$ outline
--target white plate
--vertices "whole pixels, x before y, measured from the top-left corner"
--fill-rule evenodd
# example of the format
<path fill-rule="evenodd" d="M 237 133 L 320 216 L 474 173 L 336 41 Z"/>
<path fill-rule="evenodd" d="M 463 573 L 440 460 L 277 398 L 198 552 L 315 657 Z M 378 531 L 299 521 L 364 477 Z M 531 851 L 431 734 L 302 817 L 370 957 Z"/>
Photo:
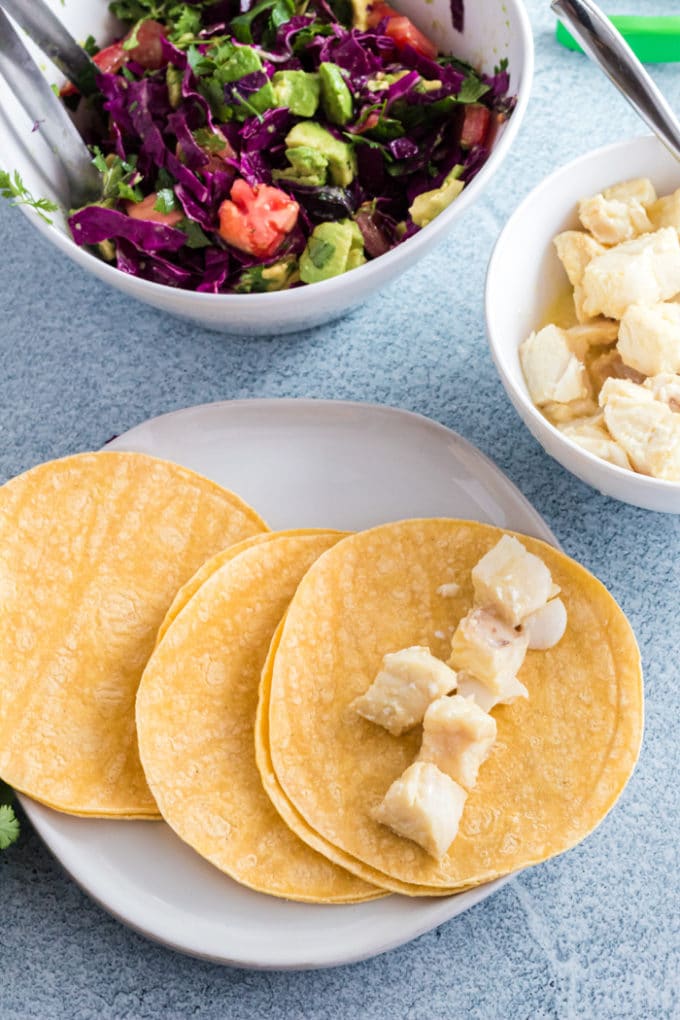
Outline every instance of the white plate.
<path fill-rule="evenodd" d="M 114 440 L 108 448 L 139 451 L 176 461 L 235 490 L 259 510 L 272 528 L 319 526 L 356 530 L 390 520 L 419 516 L 448 516 L 474 519 L 527 533 L 558 545 L 544 521 L 505 476 L 485 457 L 455 433 L 423 417 L 393 408 L 354 403 L 301 400 L 255 400 L 218 403 L 186 409 L 148 421 Z M 59 814 L 22 796 L 21 801 L 36 830 L 73 878 L 101 905 L 126 924 L 170 947 L 218 962 L 257 968 L 298 969 L 339 965 L 371 957 L 420 935 L 481 901 L 506 882 L 505 878 L 451 898 L 414 899 L 398 896 L 354 906 L 316 906 L 278 900 L 241 887 L 198 856 L 163 823 L 86 820 Z"/>

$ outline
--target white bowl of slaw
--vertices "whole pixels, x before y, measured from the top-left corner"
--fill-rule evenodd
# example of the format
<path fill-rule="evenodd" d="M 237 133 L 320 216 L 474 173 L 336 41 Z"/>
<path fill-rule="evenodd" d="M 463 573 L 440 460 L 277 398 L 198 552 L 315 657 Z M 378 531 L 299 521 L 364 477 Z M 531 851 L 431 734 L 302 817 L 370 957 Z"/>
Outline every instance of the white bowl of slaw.
<path fill-rule="evenodd" d="M 519 129 L 528 102 L 533 72 L 533 42 L 529 20 L 521 0 L 477 0 L 465 3 L 465 25 L 463 34 L 453 29 L 450 0 L 397 0 L 398 9 L 429 35 L 443 53 L 452 53 L 490 74 L 501 59 L 507 58 L 511 92 L 518 100 L 511 117 L 501 128 L 486 164 L 455 201 L 420 232 L 387 253 L 350 272 L 322 282 L 275 293 L 211 294 L 178 289 L 126 274 L 75 244 L 67 227 L 65 212 L 49 213 L 53 223 L 46 223 L 33 208 L 21 207 L 31 222 L 57 249 L 87 271 L 139 301 L 207 328 L 239 335 L 266 335 L 299 331 L 336 319 L 361 303 L 409 267 L 439 242 L 486 188 L 503 161 Z M 60 163 L 0 77 L 0 163 L 5 171 L 18 171 L 31 194 L 56 201 L 65 191 Z M 93 34 L 100 45 L 121 33 L 104 0 L 71 0 L 64 6 L 60 0 L 48 0 L 49 4 L 78 40 Z M 42 53 L 32 50 L 50 84 L 62 79 Z"/>

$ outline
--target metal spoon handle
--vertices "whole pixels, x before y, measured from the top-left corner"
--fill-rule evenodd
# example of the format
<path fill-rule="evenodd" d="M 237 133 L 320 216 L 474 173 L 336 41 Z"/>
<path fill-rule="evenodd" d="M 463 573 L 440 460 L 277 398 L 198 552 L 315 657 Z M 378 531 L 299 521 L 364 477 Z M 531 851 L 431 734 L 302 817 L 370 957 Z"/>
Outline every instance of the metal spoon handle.
<path fill-rule="evenodd" d="M 95 78 L 97 70 L 87 53 L 76 42 L 58 18 L 43 0 L 0 0 L 0 5 L 26 32 L 33 41 L 77 88 L 84 95 L 92 95 L 96 90 Z"/>
<path fill-rule="evenodd" d="M 69 204 L 73 207 L 79 207 L 99 197 L 101 191 L 99 174 L 91 161 L 92 157 L 62 104 L 55 95 L 2 9 L 0 9 L 0 72 L 27 113 L 39 126 L 41 133 L 60 160 L 66 173 L 69 190 Z"/>
<path fill-rule="evenodd" d="M 676 158 L 680 160 L 680 124 L 672 109 L 627 43 L 592 0 L 552 0 L 551 9 L 569 29 L 590 59 L 597 63 L 607 76 Z"/>

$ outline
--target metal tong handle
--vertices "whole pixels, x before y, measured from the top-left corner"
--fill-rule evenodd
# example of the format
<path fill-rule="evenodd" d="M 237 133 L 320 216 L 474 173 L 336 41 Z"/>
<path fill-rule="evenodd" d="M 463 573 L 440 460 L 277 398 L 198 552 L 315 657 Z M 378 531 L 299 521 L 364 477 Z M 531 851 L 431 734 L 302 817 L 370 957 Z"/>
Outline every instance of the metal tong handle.
<path fill-rule="evenodd" d="M 665 98 L 621 35 L 592 0 L 552 0 L 551 9 L 569 29 L 584 51 L 603 71 L 674 156 L 680 161 L 680 123 Z"/>
<path fill-rule="evenodd" d="M 87 53 L 73 38 L 59 19 L 43 0 L 0 0 L 0 5 L 16 22 L 83 95 L 90 95 L 97 91 L 95 79 L 97 69 Z"/>
<path fill-rule="evenodd" d="M 102 194 L 99 173 L 93 165 L 90 153 L 60 100 L 56 97 L 3 10 L 0 8 L 0 71 L 26 112 L 39 126 L 40 131 L 60 160 L 65 170 L 69 189 L 68 205 L 75 208 L 97 199 Z"/>

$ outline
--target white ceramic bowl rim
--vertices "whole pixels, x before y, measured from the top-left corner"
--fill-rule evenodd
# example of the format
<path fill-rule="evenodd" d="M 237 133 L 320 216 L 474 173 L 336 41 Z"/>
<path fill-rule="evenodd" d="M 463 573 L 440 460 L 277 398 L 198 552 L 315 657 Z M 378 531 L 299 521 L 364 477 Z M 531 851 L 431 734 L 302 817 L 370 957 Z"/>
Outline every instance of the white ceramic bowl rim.
<path fill-rule="evenodd" d="M 315 296 L 322 298 L 324 293 L 329 295 L 340 286 L 344 286 L 354 273 L 361 273 L 362 282 L 368 280 L 393 264 L 412 256 L 417 258 L 420 248 L 431 243 L 435 236 L 445 233 L 451 219 L 456 218 L 476 199 L 478 193 L 503 161 L 521 125 L 529 99 L 534 67 L 533 37 L 529 17 L 521 0 L 506 0 L 517 18 L 524 58 L 517 87 L 517 102 L 515 108 L 494 145 L 484 166 L 456 200 L 425 228 L 390 251 L 354 270 L 331 279 L 313 284 Z M 20 205 L 22 211 L 36 228 L 67 256 L 78 261 L 96 261 L 99 277 L 115 284 L 122 271 L 103 261 L 85 248 L 78 247 L 71 237 L 46 222 L 30 207 Z M 242 294 L 212 294 L 188 290 L 181 290 L 192 302 L 206 308 L 218 306 L 228 299 L 231 307 L 247 309 L 254 295 Z M 261 299 L 266 299 L 274 312 L 277 306 L 283 309 L 299 303 L 301 294 L 306 288 L 300 288 L 256 295 Z M 167 285 L 134 276 L 136 295 L 141 301 L 148 295 L 177 290 Z"/>
<path fill-rule="evenodd" d="M 591 150 L 555 170 L 528 193 L 507 222 L 494 247 L 487 271 L 485 311 L 487 328 L 493 359 L 507 385 L 511 387 L 517 399 L 525 409 L 563 443 L 570 447 L 574 452 L 611 477 L 627 480 L 633 475 L 640 483 L 660 492 L 673 492 L 678 490 L 680 483 L 651 477 L 614 464 L 599 457 L 573 441 L 553 425 L 532 402 L 526 390 L 516 385 L 510 373 L 504 371 L 504 356 L 493 341 L 496 329 L 491 298 L 494 276 L 499 273 L 505 234 L 517 222 L 526 218 L 528 209 L 540 194 L 552 191 L 563 177 L 567 177 L 577 168 L 599 157 L 613 155 L 636 141 L 649 140 L 655 136 L 648 134 L 627 139 Z"/>

